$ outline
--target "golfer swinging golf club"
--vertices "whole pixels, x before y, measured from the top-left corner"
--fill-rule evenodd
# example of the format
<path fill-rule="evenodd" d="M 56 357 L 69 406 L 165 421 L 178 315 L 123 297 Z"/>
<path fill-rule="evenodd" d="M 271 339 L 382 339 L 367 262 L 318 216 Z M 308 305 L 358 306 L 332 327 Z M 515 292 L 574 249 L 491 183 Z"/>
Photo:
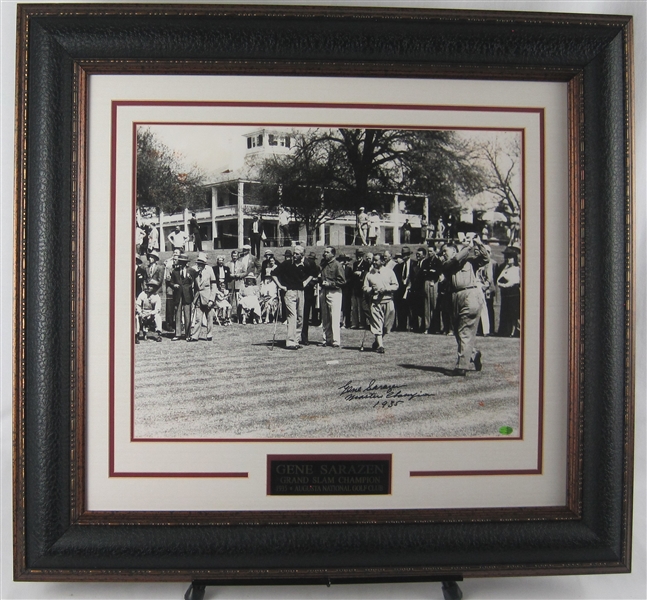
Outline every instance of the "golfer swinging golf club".
<path fill-rule="evenodd" d="M 393 271 L 384 267 L 384 259 L 382 253 L 376 253 L 372 259 L 373 270 L 367 273 L 364 283 L 363 290 L 369 304 L 369 323 L 371 333 L 375 335 L 375 340 L 372 349 L 381 354 L 385 353 L 383 342 L 383 338 L 392 328 L 395 316 L 393 297 L 393 293 L 399 286 L 397 279 Z"/>

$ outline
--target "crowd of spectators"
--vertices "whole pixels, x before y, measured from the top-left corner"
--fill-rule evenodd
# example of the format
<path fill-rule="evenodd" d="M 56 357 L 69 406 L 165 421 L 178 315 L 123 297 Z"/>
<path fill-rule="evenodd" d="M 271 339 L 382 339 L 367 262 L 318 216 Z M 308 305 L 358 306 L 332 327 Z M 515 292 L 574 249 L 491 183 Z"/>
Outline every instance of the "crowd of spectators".
<path fill-rule="evenodd" d="M 322 325 L 323 343 L 336 348 L 341 346 L 341 329 L 370 329 L 375 336 L 374 349 L 384 353 L 383 336 L 391 331 L 455 335 L 461 354 L 473 347 L 476 335 L 520 336 L 520 292 L 519 245 L 506 246 L 501 265 L 492 260 L 491 248 L 472 227 L 457 227 L 456 238 L 449 241 L 432 238 L 413 250 L 406 244 L 395 254 L 388 250 L 375 253 L 361 247 L 356 248 L 354 258 L 336 252 L 333 246 L 326 247 L 321 260 L 298 245 L 285 249 L 278 258 L 268 247 L 261 260 L 252 254 L 250 245 L 232 251 L 228 260 L 222 255 L 217 256 L 214 265 L 209 265 L 206 252 L 199 252 L 193 265 L 181 247 L 176 247 L 168 260 L 161 264 L 157 249 L 138 245 L 135 282 L 136 343 L 147 337 L 162 342 L 163 326 L 172 333 L 172 341 L 186 340 L 190 342 L 213 339 L 214 325 L 273 323 L 278 321 L 287 323 L 286 348 L 297 349 L 310 343 L 310 327 Z M 165 301 L 165 317 L 162 321 L 162 297 Z M 458 367 L 459 372 L 465 368 L 464 359 Z"/>

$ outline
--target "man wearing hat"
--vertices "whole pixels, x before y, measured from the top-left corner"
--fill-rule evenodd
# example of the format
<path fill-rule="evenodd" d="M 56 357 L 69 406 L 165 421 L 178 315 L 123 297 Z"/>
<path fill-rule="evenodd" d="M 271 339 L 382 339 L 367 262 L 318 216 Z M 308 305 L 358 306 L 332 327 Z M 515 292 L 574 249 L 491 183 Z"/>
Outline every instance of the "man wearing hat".
<path fill-rule="evenodd" d="M 266 249 L 264 252 L 260 270 L 261 279 L 266 277 L 266 270 L 269 264 L 271 257 L 274 257 L 274 252 L 270 249 Z M 275 265 L 276 267 L 276 262 Z"/>
<path fill-rule="evenodd" d="M 196 269 L 193 288 L 194 294 L 193 304 L 194 312 L 190 335 L 186 341 L 197 341 L 201 339 L 211 340 L 213 327 L 213 310 L 217 290 L 216 279 L 212 268 L 206 264 L 207 258 L 205 252 L 200 252 L 196 260 Z"/>
<path fill-rule="evenodd" d="M 240 258 L 238 250 L 233 250 L 231 253 L 231 261 L 227 264 L 230 274 L 229 286 L 230 294 L 230 299 L 232 306 L 236 307 L 238 304 L 238 293 L 244 286 L 244 278 L 247 273 L 245 268 Z"/>
<path fill-rule="evenodd" d="M 367 274 L 364 284 L 364 292 L 369 301 L 369 321 L 370 331 L 376 336 L 372 349 L 383 355 L 385 351 L 383 343 L 384 338 L 391 330 L 394 318 L 393 292 L 398 289 L 398 281 L 393 271 L 385 267 L 382 253 L 376 253 L 373 258 L 373 269 Z"/>
<path fill-rule="evenodd" d="M 159 342 L 163 341 L 161 335 L 162 330 L 161 301 L 159 296 L 156 291 L 160 287 L 161 282 L 154 280 L 149 280 L 145 285 L 145 289 L 138 297 L 136 303 L 136 313 L 139 323 L 139 336 L 142 340 L 146 338 L 146 328 L 154 327 L 156 335 L 155 341 Z"/>
<path fill-rule="evenodd" d="M 304 264 L 307 275 L 312 277 L 309 283 L 304 289 L 304 312 L 300 343 L 306 346 L 309 342 L 309 328 L 310 324 L 317 325 L 320 321 L 321 308 L 319 305 L 320 300 L 319 293 L 319 279 L 320 269 L 316 262 L 316 253 L 310 252 L 307 258 L 304 259 Z"/>
<path fill-rule="evenodd" d="M 255 277 L 260 270 L 260 267 L 259 263 L 253 254 L 251 254 L 251 244 L 244 244 L 240 255 L 240 259 L 242 267 L 246 275 L 251 274 Z"/>
<path fill-rule="evenodd" d="M 289 249 L 285 251 L 285 259 L 274 272 L 273 277 L 279 288 L 285 292 L 285 303 L 287 327 L 286 349 L 295 350 L 302 348 L 298 343 L 300 336 L 303 321 L 304 301 L 304 287 L 308 285 L 312 277 L 307 274 L 306 268 L 303 260 L 304 256 L 304 248 L 300 246 L 295 246 L 294 253 Z"/>
<path fill-rule="evenodd" d="M 360 207 L 357 216 L 357 227 L 362 245 L 367 245 L 368 241 L 369 217 L 365 211 L 365 207 Z"/>
<path fill-rule="evenodd" d="M 142 225 L 137 221 L 135 232 L 135 250 L 138 255 L 146 253 L 147 247 L 147 243 L 145 246 L 144 241 L 146 238 L 146 233 Z"/>
<path fill-rule="evenodd" d="M 364 279 L 371 266 L 370 261 L 365 258 L 363 250 L 356 249 L 356 258 L 352 268 L 352 285 L 351 308 L 351 328 L 355 329 L 364 328 L 366 324 L 367 305 L 365 305 L 363 297 L 363 291 Z"/>
<path fill-rule="evenodd" d="M 489 336 L 494 332 L 495 322 L 495 315 L 494 306 L 496 294 L 496 276 L 498 264 L 492 258 L 491 250 L 490 246 L 485 243 L 484 245 L 488 254 L 489 259 L 486 265 L 478 269 L 476 273 L 480 283 L 484 299 L 480 322 L 477 335 Z"/>
<path fill-rule="evenodd" d="M 164 281 L 166 282 L 170 281 L 170 276 L 172 271 L 177 263 L 178 258 L 182 252 L 178 249 L 175 249 L 172 254 L 164 263 Z"/>
<path fill-rule="evenodd" d="M 417 262 L 411 258 L 411 249 L 407 246 L 403 246 L 401 251 L 402 257 L 402 262 L 396 264 L 393 270 L 399 285 L 398 289 L 394 294 L 394 299 L 396 315 L 396 329 L 399 331 L 408 331 L 410 327 L 413 328 L 413 320 L 410 295 L 412 276 L 412 272 Z"/>
<path fill-rule="evenodd" d="M 177 258 L 176 263 L 170 277 L 170 281 L 167 285 L 167 289 L 171 288 L 175 319 L 175 335 L 171 340 L 176 341 L 182 338 L 186 338 L 190 337 L 191 327 L 191 309 L 194 297 L 193 290 L 193 277 L 196 272 L 188 267 L 188 256 L 185 254 L 180 254 Z"/>
<path fill-rule="evenodd" d="M 238 296 L 239 302 L 237 309 L 239 323 L 244 324 L 248 322 L 251 324 L 256 324 L 260 322 L 261 314 L 260 299 L 260 295 L 255 276 L 250 273 L 245 276 L 244 282 L 245 286 L 240 291 Z"/>
<path fill-rule="evenodd" d="M 139 255 L 135 255 L 135 262 L 136 266 L 135 271 L 135 300 L 144 289 L 144 286 L 148 278 L 147 268 L 143 263 L 142 257 Z"/>
<path fill-rule="evenodd" d="M 269 249 L 264 252 L 265 258 L 261 267 L 261 283 L 260 287 L 261 305 L 263 322 L 268 323 L 272 320 L 278 319 L 279 307 L 279 298 L 278 287 L 273 277 L 273 273 L 278 267 L 273 252 Z"/>
<path fill-rule="evenodd" d="M 149 250 L 147 254 L 149 263 L 147 269 L 147 275 L 148 281 L 156 280 L 157 284 L 157 288 L 154 290 L 156 294 L 160 289 L 164 280 L 164 266 L 159 263 L 159 254 L 154 250 Z"/>
<path fill-rule="evenodd" d="M 165 312 L 166 329 L 171 331 L 175 329 L 175 303 L 173 297 L 173 289 L 170 284 L 171 279 L 171 275 L 177 264 L 177 260 L 181 253 L 180 249 L 176 249 L 171 256 L 163 263 L 164 267 L 164 280 L 165 284 L 164 288 L 166 293 Z"/>
<path fill-rule="evenodd" d="M 452 304 L 452 323 L 457 344 L 457 357 L 453 375 L 464 376 L 471 362 L 477 372 L 482 368 L 481 352 L 475 349 L 476 335 L 484 299 L 476 271 L 487 263 L 489 257 L 486 249 L 470 224 L 462 223 L 459 227 L 459 241 L 456 245 L 448 244 L 443 251 L 444 257 L 441 268 L 448 281 Z"/>
<path fill-rule="evenodd" d="M 496 280 L 496 284 L 500 293 L 501 302 L 498 335 L 506 337 L 517 337 L 520 333 L 520 277 L 519 260 L 520 250 L 515 246 L 509 246 L 504 249 L 503 255 L 505 261 L 500 270 Z"/>

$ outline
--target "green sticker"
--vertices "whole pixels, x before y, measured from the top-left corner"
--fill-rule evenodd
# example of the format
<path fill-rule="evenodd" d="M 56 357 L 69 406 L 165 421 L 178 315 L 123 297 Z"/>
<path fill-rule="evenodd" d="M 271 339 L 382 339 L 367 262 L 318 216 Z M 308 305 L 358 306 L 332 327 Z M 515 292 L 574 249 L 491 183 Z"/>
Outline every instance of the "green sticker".
<path fill-rule="evenodd" d="M 513 428 L 509 426 L 503 426 L 499 428 L 499 433 L 500 433 L 504 435 L 509 435 L 513 433 Z"/>

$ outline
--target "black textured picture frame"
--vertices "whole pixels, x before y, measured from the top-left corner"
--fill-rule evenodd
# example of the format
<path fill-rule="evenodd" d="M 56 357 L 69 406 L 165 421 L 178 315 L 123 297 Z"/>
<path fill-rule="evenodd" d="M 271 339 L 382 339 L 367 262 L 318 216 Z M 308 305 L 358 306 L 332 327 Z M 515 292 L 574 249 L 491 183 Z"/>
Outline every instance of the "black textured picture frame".
<path fill-rule="evenodd" d="M 14 577 L 18 580 L 187 580 L 250 581 L 338 579 L 384 581 L 510 575 L 626 572 L 630 568 L 633 449 L 633 406 L 634 276 L 632 126 L 632 24 L 628 17 L 437 11 L 198 5 L 26 5 L 19 7 L 16 173 L 14 480 Z M 563 81 L 569 85 L 570 279 L 569 362 L 573 374 L 569 391 L 569 492 L 565 508 L 506 512 L 445 511 L 416 523 L 394 514 L 392 521 L 339 523 L 329 514 L 300 515 L 298 522 L 244 521 L 217 522 L 208 514 L 102 516 L 96 520 L 84 509 L 84 449 L 85 163 L 87 75 L 94 73 L 200 73 L 362 76 Z"/>

